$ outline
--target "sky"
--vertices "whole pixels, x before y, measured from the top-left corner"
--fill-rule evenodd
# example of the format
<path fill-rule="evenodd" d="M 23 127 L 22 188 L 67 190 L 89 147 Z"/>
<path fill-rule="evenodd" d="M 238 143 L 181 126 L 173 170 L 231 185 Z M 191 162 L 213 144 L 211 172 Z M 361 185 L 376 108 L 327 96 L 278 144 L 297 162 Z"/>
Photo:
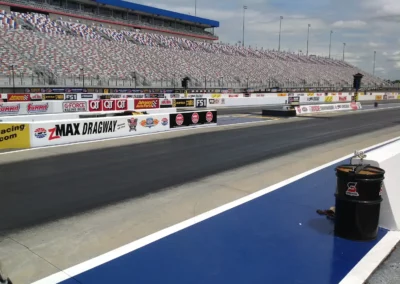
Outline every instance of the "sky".
<path fill-rule="evenodd" d="M 370 73 L 373 73 L 374 51 L 376 51 L 376 58 L 375 75 L 385 79 L 400 79 L 400 0 L 243 0 L 151 0 L 147 1 L 137 0 L 130 0 L 132 2 L 188 14 L 195 15 L 195 2 L 197 16 L 219 21 L 221 26 L 214 31 L 224 43 L 234 44 L 242 40 L 243 18 L 243 8 L 245 4 L 248 8 L 245 12 L 245 45 L 265 49 L 278 49 L 280 16 L 282 16 L 281 49 L 296 52 L 302 51 L 305 55 L 307 48 L 307 42 L 308 24 L 310 24 L 309 43 L 309 54 L 329 56 L 330 31 L 333 31 L 332 38 L 331 57 L 339 59 L 343 58 L 343 43 L 346 43 L 345 50 L 345 60 L 350 63 Z"/>

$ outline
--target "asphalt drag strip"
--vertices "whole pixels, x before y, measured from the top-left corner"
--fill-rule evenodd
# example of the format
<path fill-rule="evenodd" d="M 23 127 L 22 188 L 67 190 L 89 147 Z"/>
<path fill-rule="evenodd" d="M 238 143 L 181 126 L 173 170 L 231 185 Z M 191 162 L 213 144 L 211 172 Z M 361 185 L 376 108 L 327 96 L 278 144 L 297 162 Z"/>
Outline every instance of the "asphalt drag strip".
<path fill-rule="evenodd" d="M 207 132 L 172 138 L 156 140 L 144 143 L 122 145 L 115 139 L 113 148 L 101 148 L 84 152 L 67 154 L 76 146 L 57 148 L 49 148 L 49 152 L 65 153 L 55 156 L 45 156 L 45 150 L 42 158 L 0 165 L 0 178 L 1 182 L 0 193 L 2 204 L 0 208 L 0 232 L 5 233 L 55 220 L 158 191 L 275 157 L 294 151 L 312 147 L 329 142 L 377 130 L 400 125 L 397 109 L 382 111 L 364 112 L 353 115 L 338 116 L 327 120 L 319 119 L 294 120 L 290 123 L 281 123 Z"/>

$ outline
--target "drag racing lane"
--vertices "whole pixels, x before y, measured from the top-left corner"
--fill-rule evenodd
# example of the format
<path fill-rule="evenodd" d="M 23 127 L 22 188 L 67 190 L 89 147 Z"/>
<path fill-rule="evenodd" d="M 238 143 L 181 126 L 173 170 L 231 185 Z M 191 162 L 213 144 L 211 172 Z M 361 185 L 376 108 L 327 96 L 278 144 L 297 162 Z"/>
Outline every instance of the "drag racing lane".
<path fill-rule="evenodd" d="M 21 228 L 72 215 L 115 202 L 136 197 L 207 176 L 297 150 L 327 142 L 400 124 L 398 116 L 399 110 L 390 110 L 360 113 L 356 115 L 351 115 L 295 121 L 291 123 L 254 126 L 250 128 L 232 129 L 217 132 L 197 134 L 151 142 L 56 156 L 1 165 L 0 170 L 1 185 L 0 190 L 1 203 L 0 210 L 0 232 L 7 233 L 14 229 Z"/>

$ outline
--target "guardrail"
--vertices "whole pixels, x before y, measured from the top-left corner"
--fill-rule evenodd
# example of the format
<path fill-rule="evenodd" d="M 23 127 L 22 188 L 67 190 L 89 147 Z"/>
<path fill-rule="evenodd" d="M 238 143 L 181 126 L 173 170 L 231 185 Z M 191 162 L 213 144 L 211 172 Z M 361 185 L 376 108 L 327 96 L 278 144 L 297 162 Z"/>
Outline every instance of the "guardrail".
<path fill-rule="evenodd" d="M 145 134 L 168 131 L 172 129 L 188 127 L 211 126 L 217 124 L 217 111 L 212 110 L 197 111 L 152 114 L 112 117 L 60 120 L 47 120 L 28 122 L 16 121 L 0 122 L 0 148 L 28 148 L 49 146 L 105 139 Z"/>
<path fill-rule="evenodd" d="M 398 189 L 400 182 L 400 176 L 397 171 L 400 167 L 400 139 L 387 145 L 367 153 L 365 158 L 354 158 L 352 161 L 353 164 L 369 164 L 373 166 L 379 167 L 385 170 L 385 178 L 382 187 L 382 192 L 381 194 L 383 199 L 381 206 L 379 225 L 384 228 L 397 231 L 400 230 L 400 193 Z"/>

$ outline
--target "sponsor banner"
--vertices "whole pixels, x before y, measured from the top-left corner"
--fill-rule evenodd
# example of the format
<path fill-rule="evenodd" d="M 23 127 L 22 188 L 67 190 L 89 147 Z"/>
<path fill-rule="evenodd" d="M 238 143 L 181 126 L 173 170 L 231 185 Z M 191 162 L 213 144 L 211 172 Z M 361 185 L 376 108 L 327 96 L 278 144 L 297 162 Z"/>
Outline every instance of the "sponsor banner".
<path fill-rule="evenodd" d="M 155 109 L 160 108 L 160 100 L 158 99 L 134 99 L 134 109 Z"/>
<path fill-rule="evenodd" d="M 42 97 L 43 100 L 64 100 L 64 94 L 43 94 Z"/>
<path fill-rule="evenodd" d="M 207 99 L 205 98 L 197 98 L 196 101 L 196 108 L 202 108 L 207 107 Z"/>
<path fill-rule="evenodd" d="M 307 101 L 312 102 L 317 102 L 321 99 L 318 97 L 307 97 Z"/>
<path fill-rule="evenodd" d="M 173 113 L 169 114 L 170 128 L 188 127 L 191 126 L 211 124 L 216 124 L 217 122 L 217 111 L 200 111 L 198 112 L 193 112 Z"/>
<path fill-rule="evenodd" d="M 173 107 L 194 107 L 195 105 L 195 99 L 173 99 Z"/>
<path fill-rule="evenodd" d="M 325 98 L 325 102 L 333 102 L 333 96 L 326 96 Z"/>
<path fill-rule="evenodd" d="M 0 149 L 19 148 L 30 148 L 30 131 L 29 124 L 16 124 L 4 123 L 0 123 Z"/>
<path fill-rule="evenodd" d="M 300 97 L 289 97 L 288 100 L 288 104 L 294 105 L 298 105 L 300 102 Z"/>
<path fill-rule="evenodd" d="M 317 105 L 299 106 L 295 107 L 297 115 L 298 114 L 305 114 L 323 112 L 337 111 L 354 110 L 362 109 L 361 103 L 357 102 L 358 103 L 352 102 L 354 103 L 331 104 L 327 105 Z"/>
<path fill-rule="evenodd" d="M 381 95 L 376 95 L 375 98 L 377 100 L 383 100 L 383 96 Z"/>
<path fill-rule="evenodd" d="M 322 93 L 318 93 L 315 95 L 320 97 L 325 95 Z"/>
<path fill-rule="evenodd" d="M 144 115 L 117 117 L 101 118 L 95 118 L 67 121 L 39 122 L 31 124 L 30 133 L 31 147 L 37 147 L 49 145 L 56 145 L 95 140 L 143 134 L 148 133 L 165 131 L 169 130 L 169 114 L 158 114 L 156 115 Z"/>
<path fill-rule="evenodd" d="M 30 94 L 30 97 L 31 101 L 41 101 L 42 99 L 42 94 Z"/>
<path fill-rule="evenodd" d="M 338 95 L 335 93 L 331 93 L 332 96 Z"/>
<path fill-rule="evenodd" d="M 339 96 L 338 99 L 339 102 L 346 102 L 347 101 L 347 97 L 345 96 Z"/>
<path fill-rule="evenodd" d="M 0 116 L 3 115 L 16 115 L 20 114 L 21 106 L 21 104 L 19 103 L 0 103 Z"/>
<path fill-rule="evenodd" d="M 65 94 L 65 100 L 77 100 L 77 94 Z"/>
<path fill-rule="evenodd" d="M 394 95 L 388 95 L 387 98 L 389 100 L 396 99 L 396 96 Z"/>
<path fill-rule="evenodd" d="M 7 101 L 10 102 L 21 102 L 30 101 L 31 99 L 30 95 L 28 94 L 7 94 Z"/>
<path fill-rule="evenodd" d="M 93 99 L 94 97 L 94 95 L 92 94 L 81 94 L 81 99 Z"/>
<path fill-rule="evenodd" d="M 213 105 L 224 104 L 225 104 L 225 99 L 223 98 L 221 99 L 210 99 L 208 100 L 209 104 Z"/>
<path fill-rule="evenodd" d="M 229 94 L 228 97 L 231 98 L 235 98 L 239 97 L 239 94 Z"/>
<path fill-rule="evenodd" d="M 160 102 L 160 108 L 172 108 L 172 105 L 173 103 L 171 99 L 164 98 L 166 99 L 161 99 Z"/>
<path fill-rule="evenodd" d="M 73 102 L 63 102 L 62 105 L 63 112 L 85 112 L 88 110 L 87 107 L 87 102 L 85 101 L 75 101 Z"/>
<path fill-rule="evenodd" d="M 220 98 L 223 96 L 220 94 L 211 94 L 211 98 Z"/>
<path fill-rule="evenodd" d="M 314 93 L 307 93 L 307 96 L 310 97 L 314 96 Z"/>
<path fill-rule="evenodd" d="M 400 95 L 399 96 L 398 94 L 397 99 L 400 100 Z"/>
<path fill-rule="evenodd" d="M 26 106 L 26 110 L 27 114 L 44 114 L 49 113 L 49 103 L 47 102 L 31 102 L 33 103 L 28 103 Z"/>
<path fill-rule="evenodd" d="M 127 110 L 128 106 L 127 99 L 109 99 L 105 100 L 89 100 L 88 106 L 89 106 L 89 112 L 106 111 L 117 111 L 122 110 L 120 111 Z"/>
<path fill-rule="evenodd" d="M 277 93 L 278 97 L 285 97 L 288 95 L 285 93 L 278 93 L 278 95 Z"/>

